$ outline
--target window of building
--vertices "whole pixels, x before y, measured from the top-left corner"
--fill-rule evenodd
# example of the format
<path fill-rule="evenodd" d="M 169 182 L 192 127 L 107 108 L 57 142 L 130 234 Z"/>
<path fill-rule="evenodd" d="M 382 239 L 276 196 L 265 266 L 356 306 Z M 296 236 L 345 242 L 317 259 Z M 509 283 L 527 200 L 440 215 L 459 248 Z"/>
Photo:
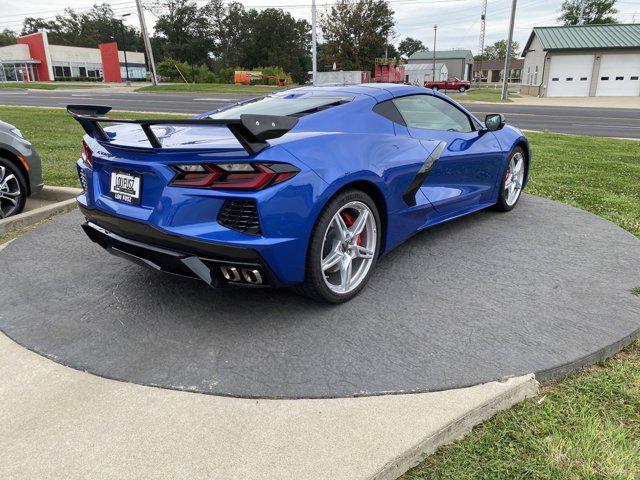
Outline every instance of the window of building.
<path fill-rule="evenodd" d="M 639 80 L 639 76 L 632 76 L 631 75 L 630 80 L 635 81 Z"/>
<path fill-rule="evenodd" d="M 604 81 L 608 81 L 609 79 L 609 77 L 608 76 L 604 76 L 599 80 Z"/>
<path fill-rule="evenodd" d="M 580 81 L 586 81 L 589 79 L 586 77 L 582 77 L 581 76 Z"/>
<path fill-rule="evenodd" d="M 617 81 L 621 81 L 625 79 L 624 78 L 623 76 L 616 76 L 615 80 Z"/>
<path fill-rule="evenodd" d="M 534 84 L 538 85 L 538 66 L 536 66 L 535 69 L 534 80 Z"/>

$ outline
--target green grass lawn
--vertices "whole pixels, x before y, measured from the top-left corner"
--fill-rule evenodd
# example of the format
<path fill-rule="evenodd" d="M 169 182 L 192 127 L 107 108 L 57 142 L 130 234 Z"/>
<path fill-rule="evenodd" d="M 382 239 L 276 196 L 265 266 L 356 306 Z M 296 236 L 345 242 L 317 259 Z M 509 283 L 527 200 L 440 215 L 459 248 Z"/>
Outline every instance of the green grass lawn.
<path fill-rule="evenodd" d="M 46 185 L 80 187 L 75 168 L 75 162 L 79 158 L 81 150 L 81 140 L 84 132 L 78 123 L 62 108 L 58 109 L 31 107 L 0 106 L 0 119 L 17 126 L 35 147 L 42 159 L 44 180 Z M 167 114 L 156 114 L 121 112 L 115 112 L 117 116 L 123 118 L 165 118 Z M 179 117 L 183 115 L 174 115 Z"/>
<path fill-rule="evenodd" d="M 524 480 L 571 479 L 640 479 L 640 343 L 636 342 L 617 356 L 553 386 L 543 388 L 539 397 L 526 401 L 478 426 L 466 437 L 440 449 L 421 464 L 404 475 L 402 480 L 433 479 L 467 480 L 474 479 L 520 479 Z"/>
<path fill-rule="evenodd" d="M 501 100 L 501 90 L 492 88 L 480 88 L 472 87 L 471 89 L 463 94 L 454 94 L 452 98 L 462 103 L 469 102 L 478 102 L 501 103 L 505 103 L 505 102 Z M 512 93 L 509 93 L 506 103 L 507 103 L 511 102 L 510 98 L 516 98 L 520 95 Z"/>
<path fill-rule="evenodd" d="M 136 89 L 137 92 L 164 92 L 187 93 L 196 93 L 200 92 L 213 93 L 257 95 L 263 95 L 281 89 L 282 87 L 259 85 L 245 85 L 223 84 L 209 84 L 205 83 L 199 84 L 184 84 L 173 83 L 169 84 L 160 84 L 156 86 L 147 86 Z"/>
<path fill-rule="evenodd" d="M 473 479 L 640 479 L 640 347 L 637 343 L 611 360 L 544 390 L 543 395 L 502 413 L 475 429 L 465 438 L 441 449 L 404 476 L 405 480 L 422 478 Z M 640 142 L 545 133 L 529 133 L 533 156 L 528 192 L 570 204 L 604 217 L 640 237 Z M 0 119 L 17 125 L 37 148 L 43 160 L 45 182 L 51 185 L 78 186 L 74 164 L 80 153 L 81 128 L 64 110 L 23 107 L 0 107 Z M 118 115 L 134 118 L 149 117 L 154 115 L 123 113 Z M 629 292 L 640 295 L 640 285 Z"/>
<path fill-rule="evenodd" d="M 70 89 L 104 88 L 106 85 L 96 82 L 89 82 L 85 83 L 75 82 L 42 82 L 40 83 L 36 82 L 25 84 L 20 82 L 0 83 L 0 89 L 36 89 L 45 90 Z"/>

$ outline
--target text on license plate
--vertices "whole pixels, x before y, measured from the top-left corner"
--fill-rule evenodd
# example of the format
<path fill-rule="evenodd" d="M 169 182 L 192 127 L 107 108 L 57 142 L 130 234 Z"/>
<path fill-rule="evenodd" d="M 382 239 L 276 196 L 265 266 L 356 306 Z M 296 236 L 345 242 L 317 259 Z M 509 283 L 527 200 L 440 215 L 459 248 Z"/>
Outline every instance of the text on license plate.
<path fill-rule="evenodd" d="M 120 171 L 112 171 L 110 178 L 110 193 L 113 198 L 120 201 L 131 204 L 140 204 L 141 176 L 136 174 Z"/>

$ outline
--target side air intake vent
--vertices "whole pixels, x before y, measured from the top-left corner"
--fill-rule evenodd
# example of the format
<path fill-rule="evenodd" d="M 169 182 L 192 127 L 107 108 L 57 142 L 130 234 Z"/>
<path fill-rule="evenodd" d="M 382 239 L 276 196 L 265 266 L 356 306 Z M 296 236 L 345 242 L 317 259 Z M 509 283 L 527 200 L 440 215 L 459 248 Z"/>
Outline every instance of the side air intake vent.
<path fill-rule="evenodd" d="M 230 229 L 253 235 L 260 235 L 261 233 L 256 203 L 251 200 L 225 200 L 217 218 L 218 223 Z"/>

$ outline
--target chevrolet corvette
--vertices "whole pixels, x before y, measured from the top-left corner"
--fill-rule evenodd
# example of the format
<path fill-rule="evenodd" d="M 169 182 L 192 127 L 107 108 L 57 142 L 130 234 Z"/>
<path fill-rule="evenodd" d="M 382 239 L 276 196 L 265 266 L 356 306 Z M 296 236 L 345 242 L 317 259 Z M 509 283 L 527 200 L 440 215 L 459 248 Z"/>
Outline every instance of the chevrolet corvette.
<path fill-rule="evenodd" d="M 392 84 L 364 84 L 347 86 L 308 86 L 285 90 L 203 113 L 194 118 L 134 120 L 108 117 L 109 106 L 69 105 L 67 109 L 86 131 L 77 168 L 83 190 L 77 200 L 86 221 L 81 225 L 90 239 L 114 254 L 158 271 L 200 279 L 212 286 L 293 287 L 299 292 L 320 301 L 339 303 L 354 298 L 367 284 L 379 258 L 422 229 L 486 208 L 507 212 L 515 207 L 527 182 L 531 156 L 527 140 L 521 131 L 506 124 L 503 114 L 489 114 L 482 122 L 448 96 L 425 88 Z"/>

